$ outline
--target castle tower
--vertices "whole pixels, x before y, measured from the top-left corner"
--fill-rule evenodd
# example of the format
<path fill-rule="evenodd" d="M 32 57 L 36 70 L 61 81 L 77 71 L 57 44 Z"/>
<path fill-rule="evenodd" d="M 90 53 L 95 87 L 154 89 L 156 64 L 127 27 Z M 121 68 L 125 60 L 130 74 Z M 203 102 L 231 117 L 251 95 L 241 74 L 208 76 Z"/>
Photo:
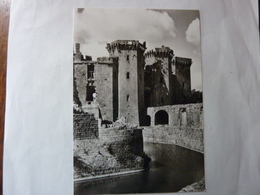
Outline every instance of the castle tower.
<path fill-rule="evenodd" d="M 191 82 L 190 69 L 192 62 L 192 60 L 188 58 L 175 57 L 174 62 L 175 71 L 175 75 L 173 75 L 173 88 L 174 104 L 181 104 L 190 103 L 191 89 Z"/>
<path fill-rule="evenodd" d="M 146 48 L 146 44 L 145 42 L 142 44 L 135 40 L 118 40 L 106 45 L 110 57 L 118 57 L 118 117 L 125 117 L 127 123 L 131 123 L 133 124 L 140 125 L 140 121 L 144 110 L 144 59 L 143 54 Z"/>
<path fill-rule="evenodd" d="M 146 100 L 150 102 L 147 106 L 160 106 L 173 104 L 172 103 L 172 59 L 174 55 L 173 50 L 172 50 L 168 47 L 166 47 L 162 46 L 161 48 L 155 48 L 155 50 L 151 50 L 147 52 L 146 51 L 145 58 L 146 69 L 145 74 L 146 74 L 145 85 L 145 89 L 150 91 L 151 92 L 145 91 Z"/>

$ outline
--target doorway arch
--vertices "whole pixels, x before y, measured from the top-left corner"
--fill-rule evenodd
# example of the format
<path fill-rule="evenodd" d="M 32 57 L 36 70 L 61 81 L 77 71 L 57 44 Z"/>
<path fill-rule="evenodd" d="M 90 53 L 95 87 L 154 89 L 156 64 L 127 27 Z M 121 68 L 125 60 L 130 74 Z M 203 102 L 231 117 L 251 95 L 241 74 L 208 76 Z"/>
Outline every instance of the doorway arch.
<path fill-rule="evenodd" d="M 159 110 L 161 111 L 157 111 L 155 114 L 155 125 L 162 125 L 169 124 L 169 116 L 167 112 L 163 110 Z"/>

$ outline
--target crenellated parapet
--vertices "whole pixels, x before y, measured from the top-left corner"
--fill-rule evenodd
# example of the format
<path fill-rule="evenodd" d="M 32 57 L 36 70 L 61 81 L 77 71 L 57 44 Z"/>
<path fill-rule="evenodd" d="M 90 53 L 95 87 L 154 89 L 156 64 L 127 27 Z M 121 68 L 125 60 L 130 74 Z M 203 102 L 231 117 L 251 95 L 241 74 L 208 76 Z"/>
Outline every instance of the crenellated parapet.
<path fill-rule="evenodd" d="M 175 65 L 184 65 L 191 66 L 192 62 L 192 59 L 188 58 L 175 57 Z"/>
<path fill-rule="evenodd" d="M 118 40 L 111 43 L 108 43 L 106 48 L 110 54 L 110 52 L 114 52 L 116 50 L 120 51 L 121 50 L 138 50 L 144 52 L 146 49 L 146 43 L 145 41 L 142 45 L 139 41 L 135 40 Z"/>
<path fill-rule="evenodd" d="M 168 58 L 172 58 L 174 55 L 173 49 L 172 51 L 169 47 L 162 46 L 161 48 L 156 48 L 153 50 L 151 50 L 145 53 L 145 57 L 148 58 L 153 57 Z"/>

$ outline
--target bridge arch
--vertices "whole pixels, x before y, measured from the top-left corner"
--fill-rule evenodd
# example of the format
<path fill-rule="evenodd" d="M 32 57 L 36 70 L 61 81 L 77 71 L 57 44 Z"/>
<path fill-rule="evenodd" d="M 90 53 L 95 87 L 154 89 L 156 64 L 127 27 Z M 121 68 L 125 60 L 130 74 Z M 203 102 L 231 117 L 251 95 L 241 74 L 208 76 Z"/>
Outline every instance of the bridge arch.
<path fill-rule="evenodd" d="M 154 119 L 155 123 L 155 125 L 164 125 L 169 124 L 169 117 L 168 113 L 164 110 L 160 110 L 156 112 L 155 115 Z"/>

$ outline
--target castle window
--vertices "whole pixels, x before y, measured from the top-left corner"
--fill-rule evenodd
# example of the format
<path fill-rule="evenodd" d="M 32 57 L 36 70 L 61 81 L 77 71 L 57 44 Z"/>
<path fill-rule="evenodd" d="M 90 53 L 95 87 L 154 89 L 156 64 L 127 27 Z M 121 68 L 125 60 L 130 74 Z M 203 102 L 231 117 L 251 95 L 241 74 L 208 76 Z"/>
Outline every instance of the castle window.
<path fill-rule="evenodd" d="M 126 58 L 129 63 L 129 56 L 128 54 Z"/>
<path fill-rule="evenodd" d="M 88 68 L 88 79 L 94 79 L 94 65 L 89 65 Z"/>
<path fill-rule="evenodd" d="M 126 78 L 129 79 L 130 79 L 130 72 L 127 72 L 126 74 Z"/>
<path fill-rule="evenodd" d="M 95 92 L 95 87 L 93 86 L 87 86 L 87 95 L 86 100 L 89 101 L 93 101 L 93 95 Z"/>
<path fill-rule="evenodd" d="M 129 96 L 128 94 L 126 98 L 127 102 L 129 101 Z"/>

